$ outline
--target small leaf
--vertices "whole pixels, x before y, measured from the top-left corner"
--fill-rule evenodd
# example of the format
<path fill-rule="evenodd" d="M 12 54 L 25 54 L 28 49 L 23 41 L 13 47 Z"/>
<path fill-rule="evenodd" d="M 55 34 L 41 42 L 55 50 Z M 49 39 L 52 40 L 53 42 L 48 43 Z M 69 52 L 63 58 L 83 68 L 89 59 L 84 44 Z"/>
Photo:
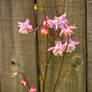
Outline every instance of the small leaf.
<path fill-rule="evenodd" d="M 18 72 L 14 72 L 16 73 L 13 73 L 11 77 L 16 77 L 18 74 Z"/>
<path fill-rule="evenodd" d="M 42 80 L 42 77 L 40 75 L 39 80 Z"/>

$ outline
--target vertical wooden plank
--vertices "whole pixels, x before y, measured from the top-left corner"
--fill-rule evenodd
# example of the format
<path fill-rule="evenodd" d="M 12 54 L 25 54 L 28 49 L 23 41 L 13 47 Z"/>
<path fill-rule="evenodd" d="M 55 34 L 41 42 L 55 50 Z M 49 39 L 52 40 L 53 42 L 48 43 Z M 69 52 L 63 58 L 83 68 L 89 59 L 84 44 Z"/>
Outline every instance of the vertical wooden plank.
<path fill-rule="evenodd" d="M 87 43 L 88 47 L 88 92 L 91 92 L 92 90 L 92 50 L 91 52 L 92 46 L 92 0 L 87 0 L 87 38 L 88 40 L 87 41 L 88 45 Z"/>
<path fill-rule="evenodd" d="M 85 1 L 83 0 L 46 0 L 45 3 L 46 11 L 48 16 L 51 18 L 55 15 L 59 16 L 63 14 L 64 13 L 68 14 L 67 15 L 67 17 L 70 23 L 73 24 L 73 23 L 77 25 L 78 29 L 74 31 L 76 32 L 75 33 L 73 37 L 74 40 L 80 41 L 80 45 L 76 51 L 76 52 L 72 54 L 74 55 L 67 55 L 67 59 L 66 57 L 64 67 L 67 67 L 68 65 L 72 66 L 70 68 L 70 70 L 67 81 L 64 81 L 61 74 L 60 82 L 58 83 L 58 87 L 56 91 L 57 92 L 62 92 L 60 91 L 67 92 L 83 92 L 87 91 L 84 89 L 86 88 L 85 83 L 86 76 L 85 74 L 85 70 L 86 54 L 86 47 L 85 43 L 86 45 L 85 36 Z M 56 59 L 54 56 L 52 64 L 50 66 L 48 75 L 46 88 L 46 92 L 50 92 L 52 87 L 52 85 L 56 79 L 60 63 L 59 61 L 62 59 L 56 57 Z M 40 56 L 41 60 L 41 64 L 45 66 L 45 64 L 44 64 L 46 60 L 46 52 L 45 53 L 46 47 L 46 38 L 44 38 L 40 37 L 39 39 L 39 43 L 41 43 L 42 47 L 40 45 L 41 54 Z M 40 8 L 41 4 L 41 0 L 38 0 L 38 5 L 40 9 L 38 10 L 39 15 L 38 16 L 38 17 L 40 23 L 42 17 L 41 14 L 42 14 L 41 12 L 41 8 Z M 63 68 L 63 73 L 65 70 L 65 68 Z M 46 68 L 42 67 L 43 70 Z M 43 54 L 44 52 L 45 54 Z"/>
<path fill-rule="evenodd" d="M 86 19 L 85 14 L 85 1 L 83 0 L 66 0 L 66 4 L 65 11 L 67 12 L 68 18 L 71 24 L 73 23 L 77 24 L 78 29 L 74 31 L 76 32 L 75 33 L 73 37 L 74 40 L 79 40 L 80 42 L 80 46 L 73 56 L 71 57 L 70 55 L 70 61 L 71 65 L 75 65 L 73 64 L 77 65 L 75 67 L 73 66 L 71 70 L 71 80 L 70 85 L 69 92 L 83 92 L 87 91 L 84 89 L 86 88 L 85 83 L 85 76 L 86 78 L 85 71 L 86 66 L 85 68 L 85 66 L 86 62 L 85 64 L 86 60 L 86 47 L 85 34 L 86 30 L 85 29 L 85 17 Z M 73 62 L 74 57 L 75 59 Z M 76 63 L 79 62 L 79 64 Z"/>
<path fill-rule="evenodd" d="M 33 4 L 33 0 L 0 0 L 0 85 L 1 87 L 0 92 L 23 92 L 27 91 L 28 92 L 28 89 L 21 86 L 21 81 L 19 81 L 23 78 L 20 76 L 19 78 L 19 76 L 13 79 L 11 78 L 11 74 L 14 72 L 19 71 L 24 73 L 30 82 L 31 86 L 33 84 L 37 86 L 37 72 L 35 58 L 34 40 L 33 34 L 24 35 L 20 34 L 19 35 L 18 29 L 19 31 L 17 22 L 20 21 L 25 21 L 26 18 L 30 18 L 32 23 L 34 24 L 34 19 Z"/>

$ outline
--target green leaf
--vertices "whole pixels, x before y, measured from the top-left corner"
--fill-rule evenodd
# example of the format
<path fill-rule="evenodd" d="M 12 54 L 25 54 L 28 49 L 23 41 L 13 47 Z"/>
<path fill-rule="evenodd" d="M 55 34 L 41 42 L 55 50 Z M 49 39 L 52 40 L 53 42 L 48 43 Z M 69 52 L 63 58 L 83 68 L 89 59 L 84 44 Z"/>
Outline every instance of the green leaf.
<path fill-rule="evenodd" d="M 39 80 L 42 80 L 42 77 L 40 75 Z"/>

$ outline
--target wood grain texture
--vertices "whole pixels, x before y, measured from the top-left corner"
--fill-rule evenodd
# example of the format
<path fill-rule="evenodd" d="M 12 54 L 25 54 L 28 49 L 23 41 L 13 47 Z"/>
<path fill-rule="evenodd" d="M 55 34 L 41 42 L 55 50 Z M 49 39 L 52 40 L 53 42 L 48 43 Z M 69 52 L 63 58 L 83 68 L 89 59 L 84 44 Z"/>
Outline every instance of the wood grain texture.
<path fill-rule="evenodd" d="M 27 18 L 30 18 L 32 23 L 34 24 L 34 19 L 33 4 L 33 0 L 0 0 L 0 92 L 28 92 L 28 88 L 23 88 L 20 84 L 21 76 L 13 79 L 12 80 L 11 75 L 13 72 L 20 71 L 24 73 L 30 82 L 30 84 L 34 84 L 37 88 L 37 80 L 38 76 L 37 75 L 37 71 L 35 59 L 35 46 L 33 34 L 23 35 L 19 34 L 17 24 L 18 21 L 23 21 Z M 85 4 L 84 0 L 45 0 L 46 14 L 52 19 L 55 15 L 58 16 L 62 15 L 63 13 L 67 13 L 67 17 L 70 23 L 73 24 L 77 24 L 78 29 L 76 30 L 74 36 L 73 34 L 73 39 L 77 41 L 80 41 L 80 45 L 77 50 L 72 54 L 74 55 L 67 55 L 65 59 L 65 62 L 63 66 L 63 72 L 61 73 L 60 82 L 59 82 L 57 87 L 56 92 L 85 92 L 85 62 L 86 58 L 85 35 Z M 52 61 L 49 68 L 48 75 L 47 79 L 46 92 L 50 92 L 54 82 L 56 79 L 60 65 L 60 62 L 61 58 L 56 57 L 52 57 Z M 43 74 L 45 69 L 46 63 L 45 64 L 46 58 L 46 37 L 44 37 L 40 36 L 40 31 L 39 33 L 39 42 L 40 58 Z M 89 34 L 88 41 L 88 48 L 89 46 L 88 52 L 89 52 L 88 56 L 90 57 L 88 61 L 89 63 L 89 74 L 91 74 L 91 48 L 91 12 L 88 18 L 88 36 Z M 43 16 L 41 9 L 41 0 L 38 0 L 38 25 L 41 21 Z M 91 92 L 92 88 L 91 87 L 92 83 L 91 82 L 91 75 L 89 77 L 89 92 Z M 88 12 L 92 11 L 91 10 L 91 0 L 88 1 L 89 8 Z M 14 62 L 15 64 L 12 63 Z"/>
<path fill-rule="evenodd" d="M 92 47 L 92 0 L 87 0 L 87 38 L 88 36 L 87 40 L 88 39 L 87 41 L 88 45 L 87 43 L 88 47 L 88 92 L 91 92 L 92 90 L 92 49 L 91 51 Z"/>
<path fill-rule="evenodd" d="M 69 19 L 70 24 L 77 24 L 78 29 L 76 31 L 75 29 L 75 34 L 73 35 L 73 39 L 77 41 L 80 41 L 80 47 L 72 54 L 74 55 L 67 55 L 65 59 L 65 62 L 63 66 L 63 72 L 61 74 L 60 82 L 59 82 L 57 87 L 56 92 L 85 92 L 86 87 L 85 82 L 85 70 L 86 54 L 86 48 L 85 43 L 86 45 L 85 36 L 85 4 L 84 0 L 46 0 L 45 3 L 46 10 L 46 14 L 51 18 L 56 15 L 59 16 L 63 14 L 64 13 L 68 14 L 67 15 L 68 21 Z M 52 58 L 53 62 L 49 65 L 49 70 L 47 79 L 46 92 L 51 92 L 51 87 L 52 89 L 53 84 L 56 79 L 59 70 L 60 64 L 60 62 L 61 58 L 55 57 Z M 42 63 L 40 64 L 44 65 L 42 68 L 44 72 L 45 69 L 45 64 L 44 64 L 46 60 L 46 52 L 45 53 L 46 45 L 46 38 L 39 37 L 39 42 L 41 43 L 42 47 L 40 45 L 40 49 L 41 53 L 40 58 Z M 38 14 L 39 23 L 41 21 L 42 15 L 41 16 L 42 12 L 41 9 L 39 9 L 38 12 L 39 16 Z M 41 6 L 41 0 L 38 0 L 38 7 L 40 8 Z M 67 69 L 68 66 L 68 70 L 65 77 L 64 76 L 65 72 Z M 43 54 L 44 52 L 45 54 Z M 70 66 L 72 67 L 69 67 Z"/>
<path fill-rule="evenodd" d="M 32 23 L 34 24 L 34 19 L 33 4 L 33 0 L 0 0 L 0 84 L 1 90 L 0 92 L 28 92 L 28 89 L 24 87 L 21 86 L 21 82 L 22 76 L 19 77 L 19 76 L 13 79 L 12 77 L 11 79 L 11 74 L 14 72 L 19 71 L 24 73 L 30 82 L 31 86 L 33 84 L 37 86 L 37 72 L 35 58 L 35 47 L 34 38 L 33 34 L 25 35 L 19 34 L 18 29 L 19 31 L 17 22 L 20 21 L 25 21 L 26 18 L 30 18 Z M 15 64 L 11 63 L 14 62 Z"/>

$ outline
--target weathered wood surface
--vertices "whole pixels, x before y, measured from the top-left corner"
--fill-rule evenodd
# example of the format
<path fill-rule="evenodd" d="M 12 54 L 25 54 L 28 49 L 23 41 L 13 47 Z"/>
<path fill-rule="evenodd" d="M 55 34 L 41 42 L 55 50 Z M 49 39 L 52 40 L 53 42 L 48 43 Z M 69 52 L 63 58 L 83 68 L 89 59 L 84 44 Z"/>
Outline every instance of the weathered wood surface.
<path fill-rule="evenodd" d="M 20 21 L 25 21 L 26 18 L 31 18 L 31 22 L 34 23 L 34 19 L 33 4 L 33 0 L 0 0 L 0 34 L 0 79 L 1 81 L 0 85 L 1 87 L 0 92 L 28 92 L 27 88 L 21 86 L 21 81 L 19 81 L 23 78 L 21 76 L 13 79 L 11 78 L 11 74 L 14 72 L 19 71 L 24 73 L 30 82 L 30 84 L 33 84 L 37 86 L 37 80 L 36 65 L 35 58 L 34 39 L 33 34 L 25 35 L 23 35 L 19 34 L 18 29 L 19 31 L 17 22 Z M 14 62 L 15 64 L 12 63 Z"/>
<path fill-rule="evenodd" d="M 88 92 L 92 92 L 92 49 L 91 51 L 92 47 L 92 0 L 87 0 L 87 38 L 88 40 L 87 41 L 88 45 L 87 43 L 88 47 Z"/>
<path fill-rule="evenodd" d="M 73 37 L 74 40 L 80 41 L 80 46 L 76 52 L 72 55 L 67 55 L 67 59 L 66 57 L 64 66 L 63 71 L 63 73 L 62 71 L 60 81 L 58 84 L 56 92 L 85 92 L 86 87 L 85 82 L 85 68 L 86 56 L 85 35 L 85 4 L 84 0 L 46 0 L 45 3 L 46 11 L 47 15 L 51 18 L 56 15 L 59 16 L 64 13 L 66 13 L 68 19 L 71 24 L 77 24 L 78 29 L 75 31 L 75 35 Z M 51 92 L 51 90 L 53 86 L 54 81 L 55 81 L 59 70 L 60 64 L 60 62 L 61 58 L 53 57 L 53 62 L 48 66 L 50 66 L 48 75 L 46 88 L 46 92 Z M 41 61 L 41 64 L 45 66 L 42 67 L 44 71 L 45 69 L 46 55 L 43 55 L 43 53 L 47 54 L 46 53 L 44 49 L 46 49 L 46 38 L 39 37 L 39 42 L 41 43 L 42 47 L 40 45 L 41 53 L 40 57 Z M 39 9 L 38 12 L 38 17 L 39 21 L 41 20 L 42 16 L 41 17 L 42 12 L 41 9 Z M 66 75 L 64 79 L 63 76 L 66 70 L 66 67 L 68 67 L 68 68 L 69 70 Z M 38 3 L 39 7 L 41 7 L 41 0 L 38 0 Z M 67 66 L 71 66 L 73 67 L 69 67 Z"/>
<path fill-rule="evenodd" d="M 0 0 L 0 92 L 28 92 L 27 88 L 23 88 L 20 84 L 20 81 L 21 77 L 18 77 L 13 79 L 11 78 L 11 74 L 16 71 L 20 71 L 24 73 L 30 81 L 30 84 L 33 84 L 37 86 L 37 71 L 35 59 L 35 46 L 33 34 L 25 35 L 23 35 L 19 34 L 17 24 L 18 21 L 23 21 L 27 18 L 30 18 L 33 24 L 34 22 L 33 2 L 33 0 Z M 80 42 L 80 46 L 76 52 L 72 55 L 67 55 L 67 57 L 65 60 L 65 62 L 64 67 L 71 66 L 73 67 L 71 68 L 69 68 L 67 74 L 65 78 L 62 78 L 64 74 L 63 72 L 65 72 L 65 68 L 63 68 L 63 71 L 61 76 L 60 81 L 58 84 L 59 88 L 57 88 L 56 92 L 85 92 L 85 62 L 86 58 L 85 36 L 85 4 L 84 0 L 47 0 L 45 1 L 46 5 L 46 11 L 48 16 L 52 18 L 55 15 L 59 16 L 60 15 L 66 12 L 67 13 L 67 17 L 70 23 L 72 23 L 77 24 L 78 28 L 79 29 L 75 31 L 75 35 L 73 36 L 74 40 L 79 40 Z M 50 65 L 49 71 L 47 79 L 46 92 L 51 92 L 51 87 L 52 89 L 53 84 L 56 79 L 59 67 L 60 61 L 59 63 L 60 58 L 56 58 L 56 60 L 54 56 L 53 61 Z M 41 55 L 40 53 L 40 57 L 41 65 L 45 65 L 44 66 L 43 68 L 42 66 L 43 72 L 45 68 L 46 54 L 45 56 L 44 52 L 46 48 L 46 38 L 41 38 L 43 37 L 39 36 L 39 44 L 40 42 L 39 48 Z M 38 14 L 38 23 L 39 23 L 42 17 L 41 14 L 42 14 L 40 6 L 41 6 L 41 0 L 38 0 L 38 9 L 39 7 Z M 91 85 L 90 83 L 90 87 L 89 91 L 91 89 Z M 15 64 L 14 64 L 11 62 L 15 62 Z M 54 72 L 52 71 L 53 69 L 54 71 Z"/>

